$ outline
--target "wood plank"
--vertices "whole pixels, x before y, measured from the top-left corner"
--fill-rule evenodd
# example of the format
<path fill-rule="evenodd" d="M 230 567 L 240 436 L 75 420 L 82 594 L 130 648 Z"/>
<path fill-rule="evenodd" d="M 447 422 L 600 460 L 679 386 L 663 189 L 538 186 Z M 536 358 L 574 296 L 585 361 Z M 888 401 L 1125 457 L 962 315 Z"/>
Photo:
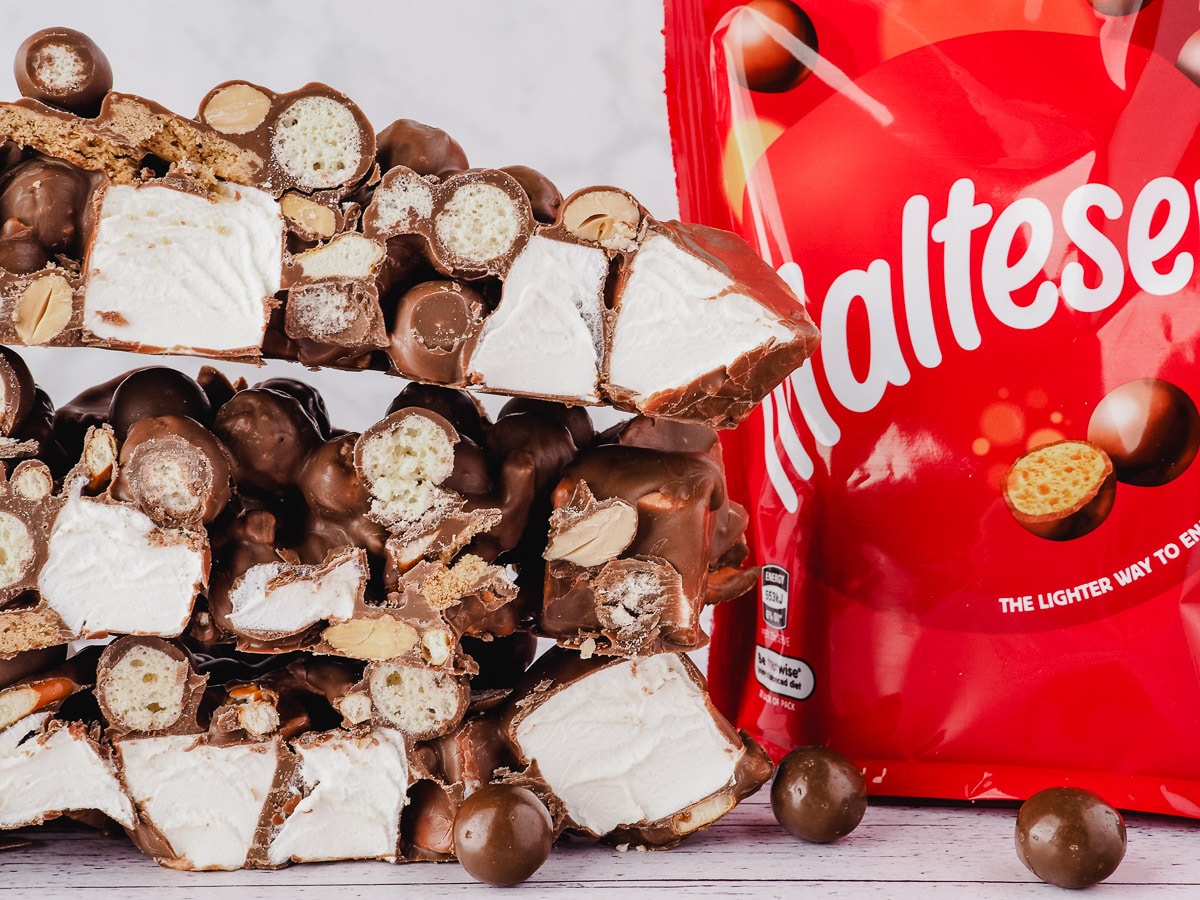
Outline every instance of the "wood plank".
<path fill-rule="evenodd" d="M 580 887 L 615 897 L 632 897 L 669 888 L 685 889 L 689 896 L 784 896 L 803 886 L 805 897 L 882 897 L 921 900 L 969 896 L 973 898 L 1046 897 L 1049 889 L 1022 867 L 1013 848 L 1014 809 L 873 802 L 859 828 L 837 844 L 811 845 L 791 838 L 774 821 L 764 789 L 710 829 L 665 852 L 624 851 L 576 839 L 559 846 L 527 886 L 544 896 L 577 895 Z M 456 863 L 395 865 L 374 861 L 311 864 L 275 871 L 184 873 L 159 867 L 137 852 L 126 839 L 60 829 L 32 829 L 21 832 L 33 845 L 3 852 L 5 896 L 45 896 L 63 894 L 145 896 L 169 890 L 171 897 L 229 898 L 290 896 L 382 897 L 395 895 L 395 886 L 418 888 L 422 897 L 495 895 L 493 889 L 475 883 Z M 1111 879 L 1092 893 L 1097 896 L 1144 898 L 1195 896 L 1200 882 L 1200 864 L 1194 851 L 1199 824 L 1187 820 L 1131 815 L 1127 858 Z"/>

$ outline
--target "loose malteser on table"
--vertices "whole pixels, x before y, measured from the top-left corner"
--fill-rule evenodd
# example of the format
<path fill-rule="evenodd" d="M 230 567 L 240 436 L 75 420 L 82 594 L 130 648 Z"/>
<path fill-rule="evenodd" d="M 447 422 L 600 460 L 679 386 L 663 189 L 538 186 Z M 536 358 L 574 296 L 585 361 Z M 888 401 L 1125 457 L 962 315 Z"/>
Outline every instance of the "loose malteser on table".
<path fill-rule="evenodd" d="M 402 118 L 377 133 L 351 98 L 319 83 L 283 93 L 238 80 L 220 84 L 202 99 L 197 117 L 187 118 L 139 96 L 112 91 L 112 75 L 100 49 L 79 33 L 54 28 L 29 40 L 16 61 L 24 98 L 0 106 L 0 342 L 27 345 L 91 346 L 233 359 L 287 358 L 313 366 L 378 369 L 421 382 L 623 409 L 725 427 L 735 424 L 814 349 L 819 337 L 800 300 L 745 242 L 728 232 L 656 220 L 629 192 L 610 186 L 587 187 L 564 199 L 549 179 L 529 167 L 471 168 L 461 147 L 441 130 Z"/>

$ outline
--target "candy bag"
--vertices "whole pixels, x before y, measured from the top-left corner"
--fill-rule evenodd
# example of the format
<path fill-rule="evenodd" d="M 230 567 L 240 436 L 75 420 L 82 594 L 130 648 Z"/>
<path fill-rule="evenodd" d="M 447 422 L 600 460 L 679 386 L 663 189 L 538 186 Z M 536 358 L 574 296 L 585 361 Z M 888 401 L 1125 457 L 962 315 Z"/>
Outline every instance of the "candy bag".
<path fill-rule="evenodd" d="M 757 591 L 717 609 L 708 667 L 718 705 L 777 756 L 802 743 L 828 743 L 861 765 L 874 795 L 1015 800 L 1051 785 L 1085 786 L 1121 808 L 1200 817 L 1200 441 L 1200 139 L 1200 9 L 1176 0 L 1003 0 L 981 5 L 928 0 L 666 0 L 667 85 L 682 218 L 739 230 L 798 291 L 822 331 L 822 345 L 723 443 L 731 494 L 751 510 L 752 561 L 764 567 Z"/>

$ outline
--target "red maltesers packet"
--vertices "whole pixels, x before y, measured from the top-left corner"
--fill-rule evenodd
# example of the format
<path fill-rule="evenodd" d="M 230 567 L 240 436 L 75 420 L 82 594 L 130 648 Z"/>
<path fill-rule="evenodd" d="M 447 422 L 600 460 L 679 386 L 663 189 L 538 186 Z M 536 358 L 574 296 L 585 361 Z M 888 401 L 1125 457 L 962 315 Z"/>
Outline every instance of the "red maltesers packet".
<path fill-rule="evenodd" d="M 1200 8 L 1177 0 L 1001 0 L 983 5 L 913 0 L 666 0 L 667 82 L 683 219 L 738 229 L 804 296 L 823 334 L 820 348 L 724 443 L 731 493 L 751 510 L 752 561 L 765 567 L 758 591 L 718 610 L 708 674 L 717 702 L 776 755 L 805 742 L 829 743 L 862 765 L 873 794 L 1011 800 L 1060 783 L 1090 788 L 1120 807 L 1200 817 L 1200 462 L 1200 266 Z"/>

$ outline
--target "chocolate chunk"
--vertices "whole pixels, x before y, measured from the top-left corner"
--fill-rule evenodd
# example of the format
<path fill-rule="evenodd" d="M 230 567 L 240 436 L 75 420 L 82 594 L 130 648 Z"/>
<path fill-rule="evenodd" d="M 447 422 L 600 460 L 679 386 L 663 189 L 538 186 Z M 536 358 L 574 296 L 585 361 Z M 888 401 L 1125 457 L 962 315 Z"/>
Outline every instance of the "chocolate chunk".
<path fill-rule="evenodd" d="M 328 438 L 330 434 L 330 419 L 326 405 L 320 391 L 314 386 L 301 380 L 287 377 L 274 377 L 254 384 L 253 388 L 278 391 L 289 395 L 296 399 L 312 420 L 322 438 Z"/>
<path fill-rule="evenodd" d="M 1087 440 L 1106 453 L 1111 461 L 1118 481 L 1139 486 L 1155 486 L 1165 484 L 1182 474 L 1195 458 L 1200 442 L 1200 415 L 1193 400 L 1179 387 L 1161 379 L 1145 378 L 1125 383 L 1106 394 L 1096 406 L 1088 423 Z"/>
<path fill-rule="evenodd" d="M 486 312 L 485 299 L 474 289 L 455 281 L 438 280 L 419 284 L 405 292 L 399 300 L 391 330 L 391 339 L 387 352 L 397 373 L 413 380 L 460 387 L 466 383 L 465 361 L 472 351 Z"/>
<path fill-rule="evenodd" d="M 212 421 L 212 411 L 207 394 L 197 381 L 181 371 L 166 366 L 152 366 L 129 373 L 114 389 L 107 418 L 118 438 L 124 440 L 133 423 L 143 418 L 161 416 L 181 416 L 188 417 L 207 427 Z"/>
<path fill-rule="evenodd" d="M 33 376 L 23 358 L 14 349 L 0 345 L 0 435 L 9 436 L 13 434 L 29 415 L 33 405 L 35 386 Z"/>
<path fill-rule="evenodd" d="M 112 87 L 113 77 L 109 62 L 99 46 L 88 36 L 76 30 L 63 27 L 54 27 L 41 30 L 26 38 L 16 52 L 13 71 L 18 88 L 23 96 L 87 117 L 96 115 L 105 96 Z"/>
<path fill-rule="evenodd" d="M 795 749 L 784 756 L 777 767 L 771 789 L 771 804 L 775 817 L 788 832 L 806 841 L 817 843 L 828 843 L 844 837 L 857 827 L 866 811 L 868 801 L 865 780 L 860 770 L 841 754 L 827 747 L 809 746 Z"/>
<path fill-rule="evenodd" d="M 595 429 L 590 415 L 585 407 L 567 405 L 551 401 L 528 397 L 516 397 L 505 402 L 499 412 L 497 419 L 516 413 L 529 413 L 556 421 L 565 426 L 570 433 L 576 449 L 583 450 L 595 440 Z"/>
<path fill-rule="evenodd" d="M 457 812 L 454 824 L 454 843 L 457 857 L 465 870 L 475 879 L 495 886 L 510 886 L 525 881 L 535 873 L 548 858 L 554 839 L 554 825 L 549 811 L 533 792 L 525 788 L 506 784 L 493 784 L 482 788 L 465 799 Z"/>
<path fill-rule="evenodd" d="M 1108 878 L 1122 862 L 1126 848 L 1126 829 L 1123 817 L 1097 794 L 1078 788 L 1056 787 L 1040 791 L 1025 801 L 1018 812 L 1015 831 L 1015 842 L 1018 858 L 1042 881 L 1064 888 L 1075 889 L 1087 887 Z"/>
<path fill-rule="evenodd" d="M 1003 493 L 1005 501 L 1017 522 L 1035 535 L 1051 540 L 1071 540 L 1087 534 L 1100 525 L 1110 512 L 1115 498 L 1115 475 L 1113 465 L 1105 452 L 1095 445 L 1086 442 L 1064 440 L 1038 447 L 1017 459 L 1006 474 Z"/>
<path fill-rule="evenodd" d="M 235 481 L 237 486 L 277 494 L 294 483 L 306 459 L 320 441 L 318 430 L 309 414 L 294 396 L 272 389 L 253 388 L 240 391 L 217 411 L 213 424 L 213 431 L 229 450 L 233 459 Z"/>
<path fill-rule="evenodd" d="M 313 515 L 319 519 L 320 523 L 310 523 L 310 529 L 323 528 L 327 531 L 337 529 L 344 545 L 360 546 L 376 556 L 383 556 L 387 530 L 369 518 L 370 497 L 354 464 L 354 446 L 358 437 L 357 433 L 348 433 L 324 442 L 311 452 L 300 471 L 297 482 Z M 339 545 L 336 540 L 330 540 L 328 548 Z"/>
<path fill-rule="evenodd" d="M 212 433 L 190 418 L 179 416 L 157 416 L 139 419 L 132 424 L 120 449 L 118 473 L 112 487 L 113 496 L 137 505 L 158 524 L 169 527 L 197 527 L 213 522 L 232 497 L 230 463 L 226 450 Z"/>
<path fill-rule="evenodd" d="M 15 220 L 29 227 L 35 239 L 48 254 L 60 253 L 79 260 L 88 219 L 91 190 L 91 176 L 77 167 L 59 159 L 34 157 L 9 169 L 0 178 L 0 222 L 6 223 Z"/>
<path fill-rule="evenodd" d="M 556 221 L 563 199 L 558 187 L 546 176 L 533 168 L 522 165 L 502 166 L 500 170 L 514 177 L 521 185 L 528 196 L 535 219 L 544 224 L 550 224 Z"/>
<path fill-rule="evenodd" d="M 454 859 L 453 827 L 458 802 L 452 795 L 452 789 L 430 779 L 422 779 L 410 786 L 407 796 L 407 803 L 401 815 L 400 831 L 404 858 L 419 861 L 446 861 Z"/>
<path fill-rule="evenodd" d="M 36 230 L 15 218 L 10 218 L 0 228 L 0 268 L 14 274 L 30 274 L 44 268 L 50 260 L 50 255 L 38 240 Z"/>
<path fill-rule="evenodd" d="M 402 165 L 420 175 L 429 175 L 443 178 L 469 168 L 467 157 L 461 146 L 443 130 L 409 119 L 398 119 L 382 130 L 376 137 L 376 155 L 381 169 L 385 171 Z"/>
<path fill-rule="evenodd" d="M 738 81 L 744 86 L 754 91 L 778 93 L 793 89 L 807 78 L 818 49 L 816 32 L 809 16 L 798 6 L 788 0 L 751 0 L 733 14 L 721 44 L 727 62 Z"/>

